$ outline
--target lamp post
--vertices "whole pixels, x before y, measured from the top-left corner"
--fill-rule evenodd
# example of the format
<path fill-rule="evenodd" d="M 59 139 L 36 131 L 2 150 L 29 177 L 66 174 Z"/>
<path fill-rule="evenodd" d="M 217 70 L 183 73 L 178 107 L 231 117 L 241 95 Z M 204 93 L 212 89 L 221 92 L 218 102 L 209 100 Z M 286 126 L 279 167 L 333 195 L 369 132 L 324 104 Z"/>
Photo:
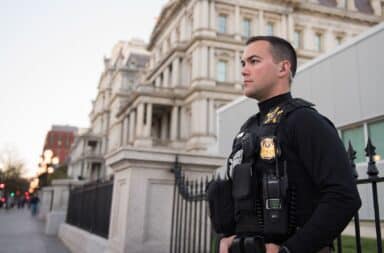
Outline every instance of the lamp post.
<path fill-rule="evenodd" d="M 53 151 L 49 149 L 48 149 L 44 151 L 42 156 L 40 156 L 39 163 L 39 172 L 40 176 L 39 177 L 44 180 L 42 180 L 44 184 L 43 185 L 43 186 L 47 186 L 48 184 L 48 174 L 52 174 L 54 171 L 54 167 L 59 164 L 59 159 L 58 157 L 53 155 Z M 41 186 L 40 182 L 39 185 Z"/>

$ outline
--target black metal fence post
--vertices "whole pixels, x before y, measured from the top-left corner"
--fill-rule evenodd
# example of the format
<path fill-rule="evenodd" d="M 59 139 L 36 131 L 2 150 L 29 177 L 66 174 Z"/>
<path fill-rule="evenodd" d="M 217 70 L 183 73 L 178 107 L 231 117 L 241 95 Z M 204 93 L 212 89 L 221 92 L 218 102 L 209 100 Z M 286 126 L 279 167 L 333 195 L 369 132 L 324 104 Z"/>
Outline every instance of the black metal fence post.
<path fill-rule="evenodd" d="M 360 225 L 359 212 L 357 211 L 354 217 L 355 233 L 355 237 L 356 247 L 357 253 L 361 253 L 361 244 L 360 229 Z M 355 161 L 356 157 L 356 151 L 354 150 L 352 145 L 350 141 L 349 142 L 348 149 L 347 151 L 350 163 L 352 169 L 352 173 L 356 181 L 358 177 L 358 173 L 357 173 Z"/>
<path fill-rule="evenodd" d="M 368 138 L 368 141 L 366 149 L 365 147 L 366 155 L 369 159 L 368 165 L 368 169 L 367 173 L 370 179 L 373 179 L 371 183 L 372 187 L 373 199 L 374 210 L 375 220 L 376 231 L 377 251 L 378 253 L 382 253 L 382 245 L 381 232 L 380 217 L 378 199 L 377 188 L 377 184 L 376 180 L 378 177 L 378 171 L 376 165 L 375 159 L 374 158 L 376 154 L 375 151 L 376 148 L 372 143 L 370 138 Z"/>

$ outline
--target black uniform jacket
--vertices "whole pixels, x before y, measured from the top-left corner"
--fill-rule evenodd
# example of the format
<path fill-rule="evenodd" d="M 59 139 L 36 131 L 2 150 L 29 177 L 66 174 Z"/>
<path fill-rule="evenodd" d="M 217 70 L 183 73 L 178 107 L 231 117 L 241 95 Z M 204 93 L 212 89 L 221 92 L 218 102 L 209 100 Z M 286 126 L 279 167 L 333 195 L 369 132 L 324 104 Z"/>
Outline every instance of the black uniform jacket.
<path fill-rule="evenodd" d="M 278 137 L 280 142 L 283 156 L 287 161 L 287 168 L 289 184 L 294 184 L 297 191 L 296 201 L 297 205 L 296 211 L 298 228 L 297 232 L 283 243 L 292 253 L 313 253 L 328 245 L 339 235 L 360 207 L 361 203 L 346 151 L 332 123 L 313 109 L 305 107 L 296 110 L 281 122 L 278 133 Z M 274 107 L 291 98 L 291 93 L 286 93 L 259 103 L 260 115 L 260 120 Z"/>

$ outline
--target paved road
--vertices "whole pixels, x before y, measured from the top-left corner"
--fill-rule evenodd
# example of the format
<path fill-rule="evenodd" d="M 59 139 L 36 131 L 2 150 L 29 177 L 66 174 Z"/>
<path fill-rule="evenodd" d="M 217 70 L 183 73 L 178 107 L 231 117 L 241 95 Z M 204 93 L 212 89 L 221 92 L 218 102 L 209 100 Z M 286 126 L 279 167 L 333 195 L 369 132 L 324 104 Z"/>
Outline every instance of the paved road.
<path fill-rule="evenodd" d="M 48 236 L 44 234 L 44 223 L 36 218 L 31 216 L 29 211 L 27 208 L 23 209 L 12 209 L 7 211 L 2 208 L 0 210 L 0 253 L 70 253 L 56 236 Z"/>

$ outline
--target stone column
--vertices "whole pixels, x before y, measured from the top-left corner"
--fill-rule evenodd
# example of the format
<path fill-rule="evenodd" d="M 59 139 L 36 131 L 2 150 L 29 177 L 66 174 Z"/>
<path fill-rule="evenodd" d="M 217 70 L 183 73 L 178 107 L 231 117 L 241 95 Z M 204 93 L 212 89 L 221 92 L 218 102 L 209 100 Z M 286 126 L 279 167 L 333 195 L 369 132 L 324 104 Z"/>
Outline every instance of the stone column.
<path fill-rule="evenodd" d="M 324 46 L 323 48 L 324 52 L 325 52 L 335 47 L 336 44 L 335 41 L 333 34 L 328 30 L 324 33 Z"/>
<path fill-rule="evenodd" d="M 314 48 L 314 46 L 312 42 L 311 44 L 311 38 L 312 32 L 310 27 L 306 26 L 303 30 L 303 49 L 308 49 L 313 50 Z M 312 48 L 311 46 L 312 45 Z"/>
<path fill-rule="evenodd" d="M 208 52 L 208 47 L 206 46 L 204 46 L 200 48 L 200 77 L 206 79 L 207 79 L 209 75 L 208 72 L 208 57 L 209 59 Z"/>
<path fill-rule="evenodd" d="M 234 25 L 235 25 L 234 29 L 235 39 L 240 41 L 241 39 L 241 33 L 240 16 L 240 8 L 238 4 L 236 4 L 235 7 L 235 20 Z"/>
<path fill-rule="evenodd" d="M 178 155 L 180 164 L 183 169 L 187 168 L 187 172 L 188 178 L 198 178 L 210 175 L 225 162 L 225 158 L 214 156 L 207 154 L 197 155 L 180 153 L 182 154 L 175 153 L 147 150 L 138 151 L 133 148 L 126 148 L 115 153 L 108 157 L 106 163 L 112 167 L 114 171 L 114 178 L 111 213 L 108 244 L 107 250 L 102 252 L 117 253 L 141 253 L 146 252 L 169 253 L 172 218 L 172 207 L 174 176 L 169 169 L 173 166 L 176 154 Z"/>
<path fill-rule="evenodd" d="M 207 116 L 207 99 L 199 99 L 201 100 L 194 101 L 192 104 L 192 121 L 191 123 L 192 127 L 191 132 L 192 130 L 192 134 L 202 135 L 207 134 L 207 123 L 208 125 Z"/>
<path fill-rule="evenodd" d="M 287 38 L 289 41 L 288 35 L 287 16 L 284 14 L 282 14 L 281 19 L 281 28 L 280 30 L 281 36 Z"/>
<path fill-rule="evenodd" d="M 135 120 L 136 122 L 135 118 L 136 114 L 134 110 L 133 109 L 130 113 L 130 117 L 129 124 L 130 124 L 129 129 L 129 137 L 128 139 L 129 143 L 132 143 L 134 139 L 135 131 Z"/>
<path fill-rule="evenodd" d="M 179 57 L 177 57 L 172 63 L 172 87 L 180 86 L 180 82 L 179 77 L 180 73 L 179 72 L 180 70 L 179 65 Z"/>
<path fill-rule="evenodd" d="M 151 136 L 152 118 L 152 104 L 148 103 L 146 105 L 146 119 L 145 132 L 145 136 L 146 138 L 150 138 Z"/>
<path fill-rule="evenodd" d="M 351 11 L 357 11 L 357 9 L 355 5 L 355 0 L 347 0 L 347 9 Z"/>
<path fill-rule="evenodd" d="M 172 110 L 171 121 L 171 130 L 170 137 L 171 141 L 173 141 L 177 140 L 178 133 L 179 129 L 178 122 L 179 122 L 178 118 L 178 114 L 179 106 L 173 106 Z"/>
<path fill-rule="evenodd" d="M 201 3 L 200 1 L 197 1 L 193 9 L 193 14 L 192 33 L 194 33 L 201 28 L 201 19 L 202 19 L 200 7 Z"/>
<path fill-rule="evenodd" d="M 201 20 L 200 27 L 204 29 L 204 30 L 209 28 L 210 24 L 209 26 L 209 2 L 207 0 L 203 0 L 205 1 L 200 2 L 200 6 L 202 15 L 199 17 Z"/>
<path fill-rule="evenodd" d="M 143 124 L 144 110 L 144 106 L 142 103 L 137 106 L 137 114 L 136 131 L 136 136 L 138 137 L 142 137 L 143 129 Z"/>
<path fill-rule="evenodd" d="M 264 25 L 265 27 L 264 20 L 264 12 L 263 10 L 259 10 L 258 15 L 258 25 L 259 23 L 258 29 L 259 27 L 258 31 L 260 35 L 264 34 L 265 29 Z"/>
<path fill-rule="evenodd" d="M 210 1 L 209 6 L 210 18 L 209 22 L 209 26 L 211 30 L 216 31 L 216 18 L 217 20 L 215 6 L 215 1 Z"/>
<path fill-rule="evenodd" d="M 382 14 L 382 7 L 381 0 L 371 0 L 371 4 L 375 15 L 377 16 L 381 16 Z"/>
<path fill-rule="evenodd" d="M 196 48 L 192 53 L 192 64 L 191 68 L 192 74 L 192 78 L 191 82 L 192 81 L 198 77 L 198 73 L 199 65 L 200 64 L 198 60 L 198 48 Z"/>
<path fill-rule="evenodd" d="M 185 107 L 181 107 L 180 112 L 180 139 L 185 140 L 188 136 L 187 126 L 190 125 L 190 122 L 188 122 L 186 109 Z"/>
<path fill-rule="evenodd" d="M 160 75 L 156 77 L 155 84 L 156 87 L 160 87 L 161 86 L 161 82 Z"/>
<path fill-rule="evenodd" d="M 161 132 L 160 137 L 161 135 L 160 139 L 162 140 L 166 140 L 168 136 L 167 137 L 168 129 L 168 114 L 165 114 L 161 119 Z"/>
<path fill-rule="evenodd" d="M 125 128 L 124 130 L 125 134 L 124 145 L 127 145 L 129 140 L 130 124 L 130 119 L 129 114 L 125 116 L 126 120 Z"/>
<path fill-rule="evenodd" d="M 293 16 L 290 12 L 287 17 L 287 37 L 290 42 L 294 41 L 293 40 L 294 34 L 294 25 Z"/>
<path fill-rule="evenodd" d="M 215 135 L 216 131 L 216 115 L 214 105 L 214 99 L 208 99 L 208 109 L 209 121 L 209 125 L 208 134 L 211 135 Z"/>
<path fill-rule="evenodd" d="M 162 87 L 167 87 L 171 86 L 169 84 L 169 68 L 168 66 L 164 69 L 163 74 L 163 82 Z"/>
<path fill-rule="evenodd" d="M 82 185 L 85 182 L 69 179 L 56 179 L 52 181 L 52 186 L 50 189 L 49 195 L 54 198 L 51 200 L 50 198 L 50 205 L 49 203 L 50 210 L 47 214 L 45 228 L 45 233 L 51 235 L 56 235 L 58 232 L 61 224 L 65 223 L 65 219 L 67 211 L 69 194 L 71 188 L 69 187 Z"/>
<path fill-rule="evenodd" d="M 235 53 L 235 60 L 234 58 L 235 64 L 235 83 L 241 85 L 241 74 L 240 57 L 240 52 L 236 50 Z"/>
<path fill-rule="evenodd" d="M 216 63 L 215 56 L 215 49 L 214 47 L 210 47 L 209 54 L 209 75 L 210 79 L 215 80 L 216 80 L 216 74 L 215 61 Z"/>

